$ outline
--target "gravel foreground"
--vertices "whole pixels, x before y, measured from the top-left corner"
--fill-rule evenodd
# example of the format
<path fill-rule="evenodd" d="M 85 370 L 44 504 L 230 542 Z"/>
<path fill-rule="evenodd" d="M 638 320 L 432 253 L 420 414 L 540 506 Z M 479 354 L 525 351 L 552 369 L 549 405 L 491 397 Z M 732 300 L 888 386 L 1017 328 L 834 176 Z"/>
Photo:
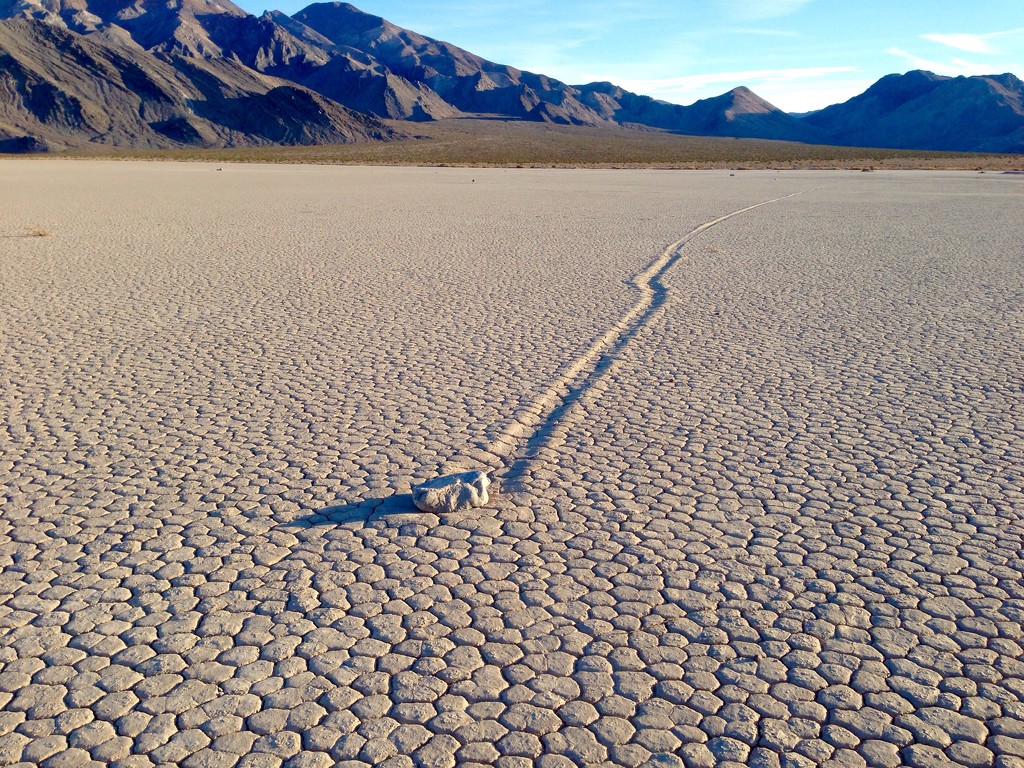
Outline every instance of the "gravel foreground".
<path fill-rule="evenodd" d="M 517 766 L 1024 766 L 1024 176 L 933 172 L 689 172 L 359 168 L 8 160 L 0 175 L 0 765 L 148 767 Z M 446 470 L 486 464 L 508 453 L 489 509 L 438 518 L 410 508 L 410 486 Z M 636 278 L 701 224 L 771 199 L 685 241 L 639 306 Z M 599 356 L 583 366 L 596 341 L 621 326 Z"/>

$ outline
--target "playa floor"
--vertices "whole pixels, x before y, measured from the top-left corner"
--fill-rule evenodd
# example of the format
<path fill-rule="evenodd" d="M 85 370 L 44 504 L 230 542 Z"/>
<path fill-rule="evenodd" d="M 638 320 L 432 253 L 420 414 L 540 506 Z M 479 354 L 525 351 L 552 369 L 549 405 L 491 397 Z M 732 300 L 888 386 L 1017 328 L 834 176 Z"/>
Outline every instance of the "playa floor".
<path fill-rule="evenodd" d="M 147 767 L 519 766 L 1024 766 L 1024 177 L 963 172 L 701 172 L 354 168 L 5 159 L 0 175 L 0 765 Z M 488 508 L 438 518 L 414 510 L 410 487 L 444 471 L 493 468 L 497 490 Z"/>

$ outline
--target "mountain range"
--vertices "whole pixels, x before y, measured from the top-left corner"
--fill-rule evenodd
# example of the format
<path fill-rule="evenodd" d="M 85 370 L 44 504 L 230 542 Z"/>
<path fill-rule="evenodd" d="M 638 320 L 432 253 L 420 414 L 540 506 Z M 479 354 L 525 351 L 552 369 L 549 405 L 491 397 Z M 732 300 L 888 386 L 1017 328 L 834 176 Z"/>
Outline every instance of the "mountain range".
<path fill-rule="evenodd" d="M 920 71 L 887 76 L 853 99 L 804 116 L 788 115 L 744 87 L 684 107 L 638 95 L 607 82 L 573 86 L 542 75 L 491 62 L 459 47 L 404 29 L 346 3 L 316 3 L 291 16 L 274 11 L 255 17 L 226 0 L 0 0 L 0 151 L 30 151 L 76 147 L 93 143 L 129 147 L 223 146 L 339 143 L 401 136 L 383 120 L 425 121 L 481 115 L 573 125 L 625 125 L 696 135 L 775 139 L 823 144 L 963 151 L 1024 152 L 1024 83 L 1012 74 L 953 78 Z"/>

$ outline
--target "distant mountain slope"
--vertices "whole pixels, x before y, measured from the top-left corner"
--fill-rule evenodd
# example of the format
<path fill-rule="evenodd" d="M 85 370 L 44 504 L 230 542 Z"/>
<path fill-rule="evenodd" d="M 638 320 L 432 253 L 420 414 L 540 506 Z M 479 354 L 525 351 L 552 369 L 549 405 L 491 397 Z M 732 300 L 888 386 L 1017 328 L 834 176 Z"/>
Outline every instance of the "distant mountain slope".
<path fill-rule="evenodd" d="M 1024 152 L 1024 82 L 1011 74 L 993 76 L 947 77 L 924 71 L 913 71 L 902 75 L 889 75 L 880 80 L 863 93 L 842 104 L 834 105 L 804 117 L 802 121 L 823 131 L 831 143 L 843 145 L 942 150 L 1009 152 Z"/>
<path fill-rule="evenodd" d="M 691 133 L 699 135 L 714 135 L 807 141 L 820 141 L 824 138 L 822 134 L 772 105 L 745 87 L 738 87 L 724 95 L 698 101 L 686 109 L 686 124 L 677 129 L 684 133 Z"/>
<path fill-rule="evenodd" d="M 577 87 L 584 103 L 606 118 L 625 124 L 634 123 L 694 135 L 749 137 L 805 141 L 820 140 L 824 138 L 821 131 L 778 109 L 745 87 L 738 87 L 723 95 L 699 101 L 689 106 L 675 105 L 631 93 L 610 83 L 602 82 Z"/>
<path fill-rule="evenodd" d="M 52 23 L 30 19 L 0 20 L 0 139 L 9 140 L 31 137 L 51 147 L 78 146 L 93 142 L 129 147 L 150 147 L 341 143 L 357 139 L 386 138 L 391 131 L 373 119 L 350 111 L 305 88 L 257 73 L 233 60 L 155 54 L 90 35 L 80 35 Z"/>
<path fill-rule="evenodd" d="M 425 84 L 411 81 L 395 73 L 372 58 L 355 49 L 337 53 L 326 64 L 296 78 L 298 82 L 352 109 L 386 118 L 420 121 L 448 118 L 460 114 L 459 110 L 448 103 Z"/>
<path fill-rule="evenodd" d="M 491 62 L 456 46 L 399 27 L 378 16 L 365 13 L 346 2 L 315 3 L 294 15 L 294 19 L 313 29 L 337 45 L 361 51 L 407 81 L 425 86 L 459 111 L 475 113 L 491 113 L 570 124 L 601 124 L 604 119 L 578 101 L 578 93 L 571 87 L 554 79 Z"/>

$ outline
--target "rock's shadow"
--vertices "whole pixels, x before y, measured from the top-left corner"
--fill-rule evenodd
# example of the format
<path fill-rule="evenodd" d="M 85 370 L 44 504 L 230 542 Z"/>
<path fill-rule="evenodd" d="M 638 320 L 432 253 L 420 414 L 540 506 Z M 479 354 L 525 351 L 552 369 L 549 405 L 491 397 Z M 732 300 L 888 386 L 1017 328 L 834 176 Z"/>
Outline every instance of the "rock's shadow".
<path fill-rule="evenodd" d="M 279 528 L 306 529 L 324 526 L 391 527 L 416 526 L 408 530 L 413 535 L 418 535 L 416 531 L 422 532 L 422 527 L 432 528 L 441 525 L 467 525 L 467 521 L 493 518 L 499 508 L 507 507 L 510 500 L 506 499 L 491 503 L 481 508 L 447 514 L 439 514 L 424 512 L 416 508 L 409 493 L 395 494 L 391 496 L 340 503 L 299 517 L 286 523 L 282 523 Z"/>
<path fill-rule="evenodd" d="M 421 521 L 432 516 L 419 511 L 414 505 L 411 494 L 395 494 L 388 497 L 360 500 L 331 506 L 295 519 L 286 524 L 290 527 L 306 528 L 325 525 L 340 525 L 348 523 L 366 524 L 376 521 L 399 523 L 414 521 Z"/>

